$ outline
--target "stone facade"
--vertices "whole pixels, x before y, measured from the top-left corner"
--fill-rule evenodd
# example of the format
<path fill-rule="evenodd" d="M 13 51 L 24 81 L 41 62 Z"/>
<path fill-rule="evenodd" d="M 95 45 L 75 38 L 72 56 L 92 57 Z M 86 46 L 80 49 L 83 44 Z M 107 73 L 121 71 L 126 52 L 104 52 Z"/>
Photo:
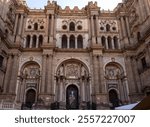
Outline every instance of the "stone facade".
<path fill-rule="evenodd" d="M 112 11 L 103 11 L 98 7 L 96 2 L 90 2 L 84 7 L 81 9 L 75 6 L 72 10 L 67 6 L 64 10 L 54 1 L 52 2 L 48 1 L 44 9 L 29 9 L 24 0 L 2 0 L 0 3 L 0 108 L 3 109 L 113 109 L 118 106 L 133 103 L 139 101 L 145 96 L 150 95 L 150 81 L 149 77 L 150 73 L 150 0 L 125 0 L 121 3 Z"/>

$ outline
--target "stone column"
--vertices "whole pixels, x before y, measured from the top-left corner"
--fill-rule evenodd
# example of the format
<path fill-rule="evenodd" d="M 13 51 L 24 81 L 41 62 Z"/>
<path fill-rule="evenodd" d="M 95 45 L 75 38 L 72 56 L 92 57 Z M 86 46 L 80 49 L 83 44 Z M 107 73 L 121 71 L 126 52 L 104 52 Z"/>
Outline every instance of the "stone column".
<path fill-rule="evenodd" d="M 85 101 L 85 91 L 86 93 L 85 88 L 85 79 L 83 77 L 82 82 L 81 90 L 82 92 L 82 101 Z"/>
<path fill-rule="evenodd" d="M 91 16 L 91 23 L 92 35 L 92 43 L 96 43 L 95 34 L 95 30 L 94 23 L 93 16 Z"/>
<path fill-rule="evenodd" d="M 15 94 L 16 90 L 16 86 L 18 73 L 19 61 L 19 55 L 18 54 L 14 54 L 13 59 L 12 70 L 10 82 L 9 86 L 10 84 L 9 88 L 9 92 L 13 94 Z"/>
<path fill-rule="evenodd" d="M 108 49 L 108 41 L 107 37 L 105 37 L 105 41 L 106 49 Z"/>
<path fill-rule="evenodd" d="M 19 15 L 20 14 L 16 14 L 15 22 L 14 31 L 14 35 L 16 35 L 18 23 Z"/>
<path fill-rule="evenodd" d="M 128 37 L 132 36 L 131 35 L 129 23 L 129 20 L 127 16 L 125 18 L 127 29 Z"/>
<path fill-rule="evenodd" d="M 36 44 L 36 48 L 39 48 L 39 36 L 37 36 Z"/>
<path fill-rule="evenodd" d="M 121 18 L 121 22 L 123 34 L 123 38 L 124 37 L 128 36 L 126 34 L 126 28 L 125 23 L 123 15 Z"/>
<path fill-rule="evenodd" d="M 63 89 L 64 91 L 63 84 L 63 79 L 64 78 L 60 79 L 60 85 L 59 83 L 60 87 L 59 91 L 60 89 L 59 100 L 61 103 L 63 100 Z"/>
<path fill-rule="evenodd" d="M 47 57 L 46 54 L 43 54 L 42 63 L 42 77 L 41 81 L 42 79 L 41 84 L 41 93 L 44 94 L 45 92 L 46 87 L 45 89 L 46 83 L 46 61 Z"/>
<path fill-rule="evenodd" d="M 68 36 L 67 41 L 67 48 L 70 48 L 70 38 Z"/>
<path fill-rule="evenodd" d="M 50 43 L 53 43 L 54 39 L 53 41 L 54 36 L 53 38 L 54 34 L 54 14 L 52 14 L 51 17 L 51 23 L 50 36 Z"/>
<path fill-rule="evenodd" d="M 46 19 L 47 17 L 46 23 L 47 21 L 47 25 L 45 35 L 46 36 L 45 39 L 45 43 L 49 43 L 49 38 L 48 40 L 49 34 L 49 14 L 47 14 L 47 15 Z"/>
<path fill-rule="evenodd" d="M 53 62 L 53 58 L 52 54 L 50 54 L 48 60 L 48 80 L 47 78 L 48 82 L 47 87 L 47 92 L 48 94 L 52 94 L 53 93 L 52 86 L 52 73 L 53 75 L 52 68 L 52 62 L 53 64 L 52 60 Z"/>
<path fill-rule="evenodd" d="M 28 47 L 32 48 L 32 44 L 33 42 L 32 39 L 33 41 L 33 36 L 31 34 L 30 39 L 30 46 Z"/>
<path fill-rule="evenodd" d="M 75 49 L 77 49 L 77 36 L 75 36 Z"/>
<path fill-rule="evenodd" d="M 104 82 L 105 77 L 104 79 L 104 74 L 103 65 L 104 67 L 103 62 L 103 56 L 101 54 L 99 57 L 99 68 L 100 76 L 99 74 L 100 78 L 100 93 L 106 93 L 105 84 L 105 80 Z"/>
<path fill-rule="evenodd" d="M 94 31 L 94 25 L 93 16 L 91 16 L 91 25 L 92 33 L 92 37 L 95 36 Z"/>
<path fill-rule="evenodd" d="M 9 55 L 7 65 L 5 76 L 4 83 L 4 93 L 8 93 L 9 92 L 9 88 L 10 80 L 12 69 L 12 55 Z"/>
<path fill-rule="evenodd" d="M 121 39 L 123 39 L 123 35 L 122 31 L 121 20 L 118 21 L 119 31 L 120 29 L 119 34 Z"/>
<path fill-rule="evenodd" d="M 89 31 L 88 29 L 89 35 L 89 39 L 91 39 L 91 26 L 92 28 L 90 18 L 88 21 L 88 25 Z"/>
<path fill-rule="evenodd" d="M 99 32 L 99 27 L 98 16 L 96 16 L 96 32 L 98 38 Z"/>
<path fill-rule="evenodd" d="M 95 91 L 97 95 L 99 92 L 99 88 L 100 90 L 99 85 L 99 72 L 98 74 L 99 69 L 98 62 L 98 58 L 97 57 L 99 56 L 95 55 L 94 54 L 93 59 L 94 73 L 94 81 Z"/>
<path fill-rule="evenodd" d="M 136 92 L 139 93 L 141 91 L 141 87 L 140 76 L 139 76 L 137 64 L 138 64 L 135 58 L 132 58 L 132 62 L 133 72 L 135 79 L 134 77 L 135 83 Z"/>
<path fill-rule="evenodd" d="M 112 49 L 115 49 L 114 42 L 113 36 L 112 38 L 111 36 L 112 41 L 111 39 Z"/>
<path fill-rule="evenodd" d="M 85 89 L 86 95 L 86 102 L 89 102 L 90 100 L 90 81 L 89 80 L 91 79 L 87 78 L 89 79 L 85 79 L 87 80 L 85 88 L 87 89 Z"/>
<path fill-rule="evenodd" d="M 127 79 L 129 87 L 129 94 L 131 95 L 135 93 L 136 93 L 136 89 L 134 79 L 133 72 L 133 68 L 132 70 L 133 66 L 134 65 L 132 65 L 130 56 L 126 56 L 125 61 L 126 71 Z"/>
<path fill-rule="evenodd" d="M 19 35 L 21 35 L 23 26 L 23 20 L 24 16 L 25 15 L 21 14 L 21 17 L 19 29 Z"/>
<path fill-rule="evenodd" d="M 54 30 L 54 15 L 50 15 L 52 16 L 51 19 L 52 17 L 51 22 L 51 34 L 49 35 L 53 36 L 54 32 L 53 34 Z"/>

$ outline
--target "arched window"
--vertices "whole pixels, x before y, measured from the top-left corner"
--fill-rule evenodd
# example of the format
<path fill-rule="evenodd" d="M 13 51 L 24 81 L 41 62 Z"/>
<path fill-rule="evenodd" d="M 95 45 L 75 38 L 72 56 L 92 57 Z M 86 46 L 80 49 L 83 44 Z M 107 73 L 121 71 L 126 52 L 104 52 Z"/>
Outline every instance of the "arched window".
<path fill-rule="evenodd" d="M 83 48 L 83 38 L 80 34 L 77 39 L 77 48 Z"/>
<path fill-rule="evenodd" d="M 39 37 L 39 45 L 38 48 L 39 46 L 40 48 L 43 43 L 43 36 L 41 34 Z"/>
<path fill-rule="evenodd" d="M 108 23 L 106 26 L 106 31 L 109 32 L 110 30 L 110 25 Z"/>
<path fill-rule="evenodd" d="M 36 44 L 37 38 L 35 34 L 32 39 L 32 48 L 36 48 Z"/>
<path fill-rule="evenodd" d="M 26 40 L 26 48 L 29 48 L 30 46 L 30 42 L 31 38 L 30 35 L 27 35 Z"/>
<path fill-rule="evenodd" d="M 75 48 L 75 39 L 74 35 L 71 35 L 70 38 L 70 48 Z"/>
<path fill-rule="evenodd" d="M 34 30 L 38 30 L 38 24 L 36 22 L 34 25 Z"/>
<path fill-rule="evenodd" d="M 108 48 L 111 49 L 112 49 L 112 43 L 110 35 L 107 39 L 108 39 Z"/>
<path fill-rule="evenodd" d="M 64 35 L 62 37 L 62 48 L 67 48 L 67 37 L 68 36 Z"/>
<path fill-rule="evenodd" d="M 75 31 L 75 24 L 72 22 L 71 21 L 69 28 L 70 31 Z"/>
<path fill-rule="evenodd" d="M 3 65 L 4 57 L 0 55 L 0 67 L 4 66 Z"/>
<path fill-rule="evenodd" d="M 102 45 L 105 49 L 106 47 L 106 39 L 103 35 L 101 39 Z"/>
<path fill-rule="evenodd" d="M 27 91 L 26 96 L 26 100 L 25 105 L 26 103 L 26 107 L 31 108 L 32 108 L 32 106 L 35 102 L 36 98 L 36 94 L 35 90 L 31 89 Z"/>
<path fill-rule="evenodd" d="M 116 90 L 113 89 L 109 91 L 109 100 L 112 105 L 112 107 L 110 108 L 114 109 L 114 108 L 119 106 L 119 101 L 118 94 Z"/>
<path fill-rule="evenodd" d="M 118 42 L 118 38 L 116 36 L 113 38 L 114 42 L 114 47 L 115 49 L 119 49 Z"/>

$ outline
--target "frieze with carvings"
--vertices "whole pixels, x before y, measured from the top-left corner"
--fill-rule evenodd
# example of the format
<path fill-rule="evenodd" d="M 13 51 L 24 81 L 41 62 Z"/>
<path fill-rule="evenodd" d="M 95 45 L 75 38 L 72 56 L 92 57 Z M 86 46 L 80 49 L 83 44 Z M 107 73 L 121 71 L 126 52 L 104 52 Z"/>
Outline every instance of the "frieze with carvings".
<path fill-rule="evenodd" d="M 80 77 L 87 77 L 88 75 L 87 71 L 83 65 L 76 63 L 68 63 L 66 64 L 62 64 L 59 68 L 57 72 L 57 76 L 62 76 L 67 78 L 68 79 L 78 79 Z"/>

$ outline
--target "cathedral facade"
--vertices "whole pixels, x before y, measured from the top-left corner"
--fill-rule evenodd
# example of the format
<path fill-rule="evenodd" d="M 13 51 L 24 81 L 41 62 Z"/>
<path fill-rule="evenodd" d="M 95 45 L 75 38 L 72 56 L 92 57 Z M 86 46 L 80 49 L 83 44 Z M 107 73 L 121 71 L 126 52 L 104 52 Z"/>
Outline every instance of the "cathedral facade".
<path fill-rule="evenodd" d="M 30 9 L 24 0 L 1 0 L 0 3 L 0 109 L 84 109 L 113 109 L 118 106 L 133 103 L 140 101 L 146 96 L 150 95 L 150 9 L 150 0 L 124 0 L 112 11 L 108 11 L 102 10 L 98 7 L 97 2 L 88 2 L 86 6 L 80 9 L 76 6 L 72 9 L 68 6 L 63 9 L 58 5 L 56 1 L 48 1 L 44 9 Z"/>

